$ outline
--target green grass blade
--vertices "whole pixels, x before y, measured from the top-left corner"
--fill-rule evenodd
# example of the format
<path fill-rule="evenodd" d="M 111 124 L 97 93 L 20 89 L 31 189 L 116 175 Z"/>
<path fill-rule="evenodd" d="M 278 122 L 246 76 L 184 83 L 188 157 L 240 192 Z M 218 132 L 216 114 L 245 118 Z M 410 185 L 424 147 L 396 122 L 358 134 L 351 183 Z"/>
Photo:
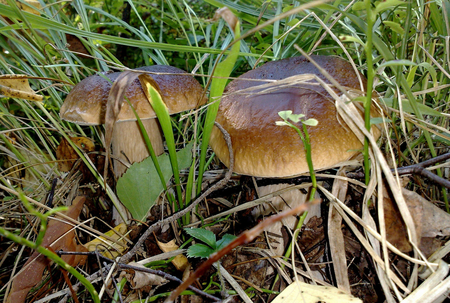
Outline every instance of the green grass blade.
<path fill-rule="evenodd" d="M 206 153 L 209 143 L 209 141 L 212 130 L 219 107 L 220 103 L 219 99 L 222 95 L 227 83 L 227 77 L 229 77 L 232 71 L 239 54 L 240 44 L 240 40 L 233 45 L 229 54 L 225 60 L 218 64 L 213 75 L 213 79 L 211 84 L 210 97 L 210 103 L 212 103 L 208 108 L 205 120 L 201 149 L 199 169 L 199 174 L 197 182 L 197 194 L 201 193 L 201 186 L 203 174 L 206 168 L 205 166 L 206 158 Z M 235 40 L 240 39 L 240 24 L 238 20 L 235 29 Z"/>

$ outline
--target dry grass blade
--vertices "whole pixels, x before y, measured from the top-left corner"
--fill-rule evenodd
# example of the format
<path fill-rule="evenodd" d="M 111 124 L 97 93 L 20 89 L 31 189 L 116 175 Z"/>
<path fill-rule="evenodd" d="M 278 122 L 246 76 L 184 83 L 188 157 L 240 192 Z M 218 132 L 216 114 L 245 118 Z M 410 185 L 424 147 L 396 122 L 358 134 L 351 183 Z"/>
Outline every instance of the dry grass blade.
<path fill-rule="evenodd" d="M 121 109 L 123 103 L 126 90 L 129 84 L 133 82 L 140 74 L 133 71 L 123 71 L 114 82 L 111 88 L 108 98 L 106 106 L 105 125 L 105 138 L 106 158 L 104 170 L 104 180 L 107 180 L 107 176 L 108 166 L 111 163 L 110 158 L 111 150 L 110 148 L 112 139 L 114 123 L 115 123 L 117 119 Z"/>
<path fill-rule="evenodd" d="M 334 208 L 333 204 L 330 203 L 328 219 L 328 237 L 329 241 L 331 258 L 333 262 L 334 274 L 336 278 L 337 287 L 349 293 L 351 293 L 345 253 L 344 238 L 341 226 L 342 218 Z M 333 183 L 332 194 L 340 200 L 344 200 L 347 193 L 348 186 L 348 182 L 337 179 Z M 346 174 L 342 168 L 337 173 L 338 176 L 343 176 Z"/>

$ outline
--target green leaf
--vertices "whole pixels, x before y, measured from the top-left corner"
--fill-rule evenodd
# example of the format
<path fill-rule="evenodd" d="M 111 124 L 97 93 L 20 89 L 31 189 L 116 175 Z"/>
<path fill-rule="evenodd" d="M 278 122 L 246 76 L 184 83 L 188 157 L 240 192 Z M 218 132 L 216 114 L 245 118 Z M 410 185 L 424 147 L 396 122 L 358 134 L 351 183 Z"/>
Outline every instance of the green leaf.
<path fill-rule="evenodd" d="M 208 258 L 211 254 L 215 252 L 214 250 L 206 245 L 202 244 L 195 244 L 191 246 L 190 246 L 187 251 L 187 256 L 189 257 L 193 257 Z"/>
<path fill-rule="evenodd" d="M 404 29 L 403 29 L 399 23 L 390 21 L 383 21 L 384 26 L 385 25 L 395 32 L 401 35 L 404 35 L 405 33 Z"/>
<path fill-rule="evenodd" d="M 421 113 L 425 115 L 440 116 L 442 116 L 440 112 L 425 105 L 417 102 L 417 106 Z M 407 112 L 408 113 L 414 114 L 414 111 L 409 101 L 410 100 L 402 100 L 402 105 L 403 111 Z M 387 105 L 391 107 L 393 106 L 393 98 L 382 98 L 383 102 Z"/>
<path fill-rule="evenodd" d="M 300 21 L 296 18 L 293 19 L 287 23 L 287 25 L 292 27 L 293 26 L 298 22 Z"/>
<path fill-rule="evenodd" d="M 106 35 L 79 29 L 75 27 L 71 27 L 53 20 L 25 12 L 23 14 L 34 29 L 50 29 L 57 31 L 83 37 L 108 43 L 124 45 L 142 48 L 145 49 L 156 49 L 160 50 L 181 52 L 194 53 L 194 52 L 203 53 L 218 54 L 222 52 L 222 50 L 218 49 L 203 47 L 180 45 L 173 45 L 166 43 L 151 42 L 114 36 Z M 15 18 L 16 16 L 13 9 L 3 4 L 0 4 L 0 15 Z M 0 28 L 0 32 L 18 28 L 15 24 L 10 27 L 6 27 Z M 244 53 L 241 55 L 259 57 L 261 54 Z M 239 53 L 239 47 L 238 49 L 238 55 Z"/>
<path fill-rule="evenodd" d="M 226 59 L 219 63 L 217 65 L 213 75 L 214 77 L 211 83 L 210 94 L 210 105 L 208 108 L 204 125 L 201 149 L 197 188 L 197 193 L 201 192 L 202 177 L 205 170 L 206 156 L 211 134 L 220 104 L 221 103 L 216 100 L 221 97 L 227 83 L 227 79 L 230 75 L 239 56 L 239 52 L 241 43 L 239 39 L 241 35 L 240 32 L 240 23 L 237 19 L 234 29 L 235 42 L 230 51 Z"/>
<path fill-rule="evenodd" d="M 318 120 L 317 120 L 313 118 L 309 119 L 305 121 L 302 121 L 303 124 L 310 126 L 317 126 L 318 124 Z"/>
<path fill-rule="evenodd" d="M 373 125 L 380 124 L 386 122 L 386 123 L 393 122 L 390 119 L 386 118 L 379 117 L 375 117 L 370 119 L 370 124 Z"/>
<path fill-rule="evenodd" d="M 437 73 L 435 69 L 430 63 L 426 62 L 423 62 L 419 63 L 419 66 L 424 68 L 428 71 L 432 78 L 434 83 L 437 84 Z"/>
<path fill-rule="evenodd" d="M 302 118 L 306 116 L 303 114 L 291 114 L 289 117 L 290 120 L 296 123 L 298 123 L 301 119 Z"/>
<path fill-rule="evenodd" d="M 283 121 L 276 121 L 276 123 L 275 121 L 276 125 L 281 126 L 289 126 L 289 124 L 287 122 Z"/>
<path fill-rule="evenodd" d="M 155 204 L 156 200 L 163 190 L 163 187 L 151 158 L 150 157 L 141 162 L 133 164 L 122 177 L 118 180 L 116 188 L 118 197 L 124 205 L 131 213 L 134 219 L 143 220 L 153 205 Z M 185 169 L 190 166 L 192 159 L 192 142 L 184 148 L 177 152 L 178 164 L 179 169 Z M 157 157 L 166 184 L 172 176 L 172 168 L 167 153 Z"/>
<path fill-rule="evenodd" d="M 392 60 L 383 63 L 378 66 L 377 70 L 379 70 L 385 67 L 390 66 L 413 66 L 417 65 L 416 63 L 409 60 Z"/>
<path fill-rule="evenodd" d="M 353 4 L 352 9 L 354 11 L 365 10 L 365 4 L 362 0 L 361 2 L 357 2 Z"/>
<path fill-rule="evenodd" d="M 186 228 L 185 231 L 191 236 L 205 243 L 215 250 L 216 247 L 216 238 L 215 234 L 211 231 L 203 228 Z"/>
<path fill-rule="evenodd" d="M 293 113 L 292 112 L 291 110 L 285 110 L 287 111 L 282 111 L 278 112 L 278 115 L 284 120 L 288 120 L 289 116 Z"/>
<path fill-rule="evenodd" d="M 404 5 L 407 4 L 403 1 L 395 0 L 387 0 L 378 2 L 375 8 L 375 12 L 373 13 L 377 14 L 386 10 L 392 8 L 396 7 L 400 5 Z"/>
<path fill-rule="evenodd" d="M 416 72 L 419 66 L 418 65 L 411 67 L 411 68 L 408 74 L 407 78 L 407 82 L 409 87 L 412 87 L 415 79 Z"/>
<path fill-rule="evenodd" d="M 176 187 L 177 196 L 181 206 L 182 200 L 181 183 L 179 173 L 178 162 L 176 153 L 175 140 L 172 127 L 170 115 L 168 109 L 166 105 L 163 101 L 160 93 L 156 87 L 157 85 L 154 80 L 151 76 L 146 74 L 139 75 L 139 77 L 143 90 L 156 114 L 165 138 L 167 147 L 169 152 L 169 156 Z"/>
<path fill-rule="evenodd" d="M 225 234 L 222 238 L 222 239 L 217 242 L 217 251 L 219 251 L 225 247 L 230 243 L 237 238 L 236 236 L 228 234 Z"/>
<path fill-rule="evenodd" d="M 340 36 L 339 37 L 340 41 L 345 43 L 346 42 L 355 42 L 359 44 L 364 46 L 366 44 L 358 37 L 347 35 L 342 35 Z"/>

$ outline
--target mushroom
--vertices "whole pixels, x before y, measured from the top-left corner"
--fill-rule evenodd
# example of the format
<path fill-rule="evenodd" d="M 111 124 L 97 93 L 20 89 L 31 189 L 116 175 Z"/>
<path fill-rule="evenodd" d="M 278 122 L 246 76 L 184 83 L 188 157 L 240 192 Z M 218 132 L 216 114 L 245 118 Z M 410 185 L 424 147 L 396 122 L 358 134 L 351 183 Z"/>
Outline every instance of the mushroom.
<path fill-rule="evenodd" d="M 112 83 L 118 78 L 120 72 L 105 74 L 111 82 L 99 75 L 89 76 L 76 85 L 68 95 L 60 110 L 60 118 L 81 125 L 97 125 L 105 123 L 106 104 Z M 156 65 L 137 69 L 147 72 L 152 72 L 151 76 L 159 86 L 160 92 L 170 114 L 176 113 L 192 109 L 207 102 L 202 96 L 203 90 L 200 84 L 195 80 L 193 76 L 180 69 L 170 66 Z M 120 162 L 130 163 L 139 162 L 149 156 L 149 152 L 142 135 L 134 114 L 128 103 L 124 102 L 113 130 L 112 141 L 112 150 L 114 157 L 120 161 L 114 161 L 114 172 L 117 178 L 126 171 L 126 166 Z M 163 153 L 163 144 L 162 133 L 156 115 L 142 89 L 140 82 L 137 78 L 127 88 L 125 94 L 138 114 L 147 132 L 155 152 L 158 156 Z"/>
<path fill-rule="evenodd" d="M 295 130 L 289 127 L 277 126 L 275 122 L 281 120 L 277 112 L 291 110 L 295 114 L 304 114 L 306 119 L 315 118 L 320 123 L 313 127 L 308 127 L 314 170 L 330 168 L 348 160 L 357 154 L 362 147 L 362 143 L 339 117 L 335 107 L 335 101 L 321 85 L 314 85 L 317 81 L 298 84 L 279 85 L 275 83 L 268 89 L 266 84 L 274 80 L 280 80 L 303 74 L 312 74 L 329 83 L 316 67 L 304 57 L 294 57 L 286 59 L 269 62 L 240 76 L 229 84 L 221 101 L 216 120 L 230 134 L 234 155 L 234 172 L 241 174 L 262 177 L 285 177 L 296 176 L 309 171 L 303 144 Z M 311 56 L 313 60 L 332 76 L 341 86 L 360 91 L 360 82 L 350 63 L 338 57 L 322 56 Z M 229 152 L 219 130 L 214 127 L 210 140 L 210 145 L 220 160 L 228 167 L 229 161 Z M 376 139 L 380 134 L 379 130 L 372 126 Z M 365 86 L 366 80 L 360 75 Z M 372 114 L 379 117 L 375 110 Z"/>

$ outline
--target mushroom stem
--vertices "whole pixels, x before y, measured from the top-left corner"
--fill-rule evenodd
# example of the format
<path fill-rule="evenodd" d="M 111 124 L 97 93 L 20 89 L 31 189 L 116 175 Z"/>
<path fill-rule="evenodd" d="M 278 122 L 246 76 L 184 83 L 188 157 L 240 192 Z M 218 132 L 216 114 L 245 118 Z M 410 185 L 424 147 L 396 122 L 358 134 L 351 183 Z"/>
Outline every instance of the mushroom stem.
<path fill-rule="evenodd" d="M 115 122 L 112 138 L 112 151 L 115 159 L 119 159 L 125 163 L 130 163 L 140 162 L 150 156 L 147 146 L 145 142 L 137 121 Z M 162 154 L 164 150 L 163 143 L 162 132 L 157 119 L 146 119 L 142 121 L 156 155 Z M 128 168 L 119 161 L 114 160 L 114 172 L 116 177 L 120 177 Z"/>

